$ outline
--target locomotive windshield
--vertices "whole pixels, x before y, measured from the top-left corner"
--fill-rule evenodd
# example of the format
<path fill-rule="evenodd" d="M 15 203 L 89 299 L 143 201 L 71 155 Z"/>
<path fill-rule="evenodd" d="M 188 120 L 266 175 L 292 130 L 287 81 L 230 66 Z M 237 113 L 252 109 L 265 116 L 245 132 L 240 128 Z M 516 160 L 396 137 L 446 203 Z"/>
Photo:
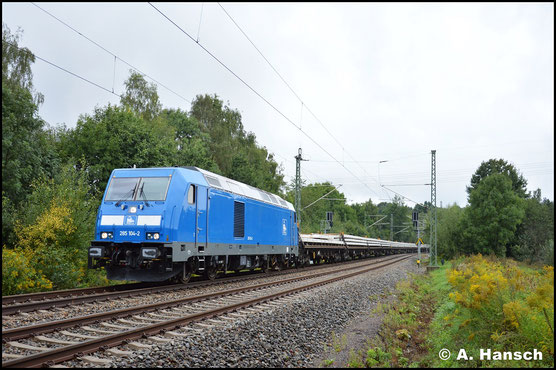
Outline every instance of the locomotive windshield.
<path fill-rule="evenodd" d="M 137 183 L 140 178 L 113 178 L 112 180 L 105 199 L 107 201 L 115 201 L 133 199 Z"/>
<path fill-rule="evenodd" d="M 162 201 L 166 200 L 167 193 L 170 177 L 157 177 L 129 178 L 113 178 L 111 182 L 104 201 L 118 201 L 133 200 L 156 201 Z"/>
<path fill-rule="evenodd" d="M 139 194 L 137 194 L 137 199 L 140 199 L 152 201 L 164 201 L 166 198 L 170 177 L 146 177 L 141 179 L 138 187 L 139 191 Z"/>

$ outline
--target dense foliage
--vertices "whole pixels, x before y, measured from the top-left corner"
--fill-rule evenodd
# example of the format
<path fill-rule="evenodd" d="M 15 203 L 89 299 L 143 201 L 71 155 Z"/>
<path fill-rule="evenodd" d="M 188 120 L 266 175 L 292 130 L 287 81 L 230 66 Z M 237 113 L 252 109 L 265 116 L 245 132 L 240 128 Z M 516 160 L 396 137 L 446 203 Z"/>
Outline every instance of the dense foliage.
<path fill-rule="evenodd" d="M 438 224 L 437 228 L 438 250 L 439 257 L 450 258 L 460 255 L 477 253 L 488 254 L 495 254 L 502 257 L 512 257 L 520 261 L 554 265 L 554 202 L 542 197 L 540 188 L 531 193 L 523 193 L 526 181 L 515 167 L 503 160 L 492 160 L 482 163 L 471 179 L 472 186 L 468 188 L 468 206 L 464 208 L 454 205 L 438 210 Z M 428 227 L 425 231 L 428 239 Z"/>
<path fill-rule="evenodd" d="M 511 182 L 512 189 L 519 197 L 525 198 L 528 196 L 526 187 L 527 181 L 522 175 L 518 173 L 517 169 L 506 161 L 502 159 L 491 159 L 485 162 L 483 161 L 471 178 L 470 185 L 467 189 L 468 194 L 470 195 L 472 191 L 476 189 L 482 180 L 494 174 L 501 174 L 506 176 Z"/>
<path fill-rule="evenodd" d="M 53 175 L 57 161 L 50 133 L 47 129 L 45 123 L 38 115 L 38 106 L 44 98 L 33 90 L 31 65 L 34 61 L 34 55 L 27 49 L 18 47 L 21 31 L 13 35 L 4 23 L 2 29 L 2 201 L 2 244 L 13 242 L 14 210 L 18 208 L 26 198 L 31 184 L 36 177 Z"/>
<path fill-rule="evenodd" d="M 466 253 L 494 253 L 500 256 L 505 256 L 507 246 L 513 238 L 517 226 L 523 219 L 524 213 L 522 200 L 512 189 L 510 179 L 501 174 L 493 174 L 484 179 L 470 195 L 469 200 L 469 205 L 464 223 L 464 243 L 462 247 Z"/>
<path fill-rule="evenodd" d="M 114 168 L 144 167 L 163 166 L 171 165 L 171 158 L 175 151 L 172 136 L 163 133 L 157 126 L 152 125 L 133 112 L 123 107 L 109 105 L 102 108 L 96 108 L 93 115 L 84 114 L 80 117 L 75 128 L 61 131 L 59 144 L 60 154 L 64 160 L 74 163 L 84 157 L 87 161 L 87 169 L 90 174 L 91 181 L 100 191 L 104 190 L 110 174 Z"/>

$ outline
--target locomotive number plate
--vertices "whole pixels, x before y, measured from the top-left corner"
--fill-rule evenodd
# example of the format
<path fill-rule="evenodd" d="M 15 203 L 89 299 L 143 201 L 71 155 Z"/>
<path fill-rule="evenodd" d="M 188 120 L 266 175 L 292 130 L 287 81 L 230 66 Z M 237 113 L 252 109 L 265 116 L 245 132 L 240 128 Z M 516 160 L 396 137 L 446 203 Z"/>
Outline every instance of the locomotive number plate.
<path fill-rule="evenodd" d="M 119 233 L 119 236 L 124 236 L 137 237 L 141 236 L 141 232 L 140 231 L 136 231 L 130 230 L 129 231 L 125 230 L 121 230 Z"/>

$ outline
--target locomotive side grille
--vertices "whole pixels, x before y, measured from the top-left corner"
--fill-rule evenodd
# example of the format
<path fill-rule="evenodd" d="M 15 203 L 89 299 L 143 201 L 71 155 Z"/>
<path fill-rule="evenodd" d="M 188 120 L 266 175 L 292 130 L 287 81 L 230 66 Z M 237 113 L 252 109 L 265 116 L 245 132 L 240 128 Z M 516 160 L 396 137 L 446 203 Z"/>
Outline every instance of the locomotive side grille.
<path fill-rule="evenodd" d="M 234 237 L 237 238 L 242 238 L 244 237 L 245 215 L 245 204 L 241 202 L 234 201 Z"/>

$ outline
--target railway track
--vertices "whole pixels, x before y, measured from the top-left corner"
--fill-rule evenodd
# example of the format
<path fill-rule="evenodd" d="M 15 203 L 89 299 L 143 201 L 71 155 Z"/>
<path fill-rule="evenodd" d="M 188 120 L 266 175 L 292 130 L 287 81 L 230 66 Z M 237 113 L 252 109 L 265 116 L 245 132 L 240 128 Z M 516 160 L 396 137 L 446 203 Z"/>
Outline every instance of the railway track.
<path fill-rule="evenodd" d="M 246 281 L 260 278 L 261 274 L 254 273 L 242 276 L 238 276 L 222 277 L 213 281 L 201 281 L 191 282 L 187 284 L 153 283 L 139 283 L 123 284 L 105 287 L 100 287 L 65 290 L 8 296 L 2 298 L 2 315 L 4 316 L 26 312 L 30 312 L 87 303 L 95 303 L 117 297 L 118 298 L 130 297 L 152 293 L 176 291 L 187 289 L 200 288 L 213 285 Z M 306 268 L 299 268 L 272 272 L 272 276 L 287 274 L 302 271 Z M 310 269 L 318 269 L 330 267 L 330 265 L 311 266 Z M 361 260 L 345 262 L 347 264 L 360 262 Z"/>
<path fill-rule="evenodd" d="M 24 308 L 23 303 L 30 307 L 36 302 L 38 307 L 47 302 L 53 302 L 65 298 L 70 299 L 93 295 L 117 292 L 124 292 L 133 290 L 170 285 L 172 284 L 167 282 L 155 283 L 146 283 L 140 282 L 138 283 L 131 283 L 100 287 L 81 288 L 43 292 L 4 296 L 2 298 L 2 309 L 4 314 L 10 314 L 17 310 L 12 307 L 16 307 L 22 312 L 29 312 L 29 309 Z M 186 285 L 190 287 L 202 286 L 208 282 L 198 281 L 194 276 L 191 282 Z M 217 279 L 214 283 L 227 282 L 237 276 L 223 277 Z M 36 308 L 39 309 L 46 307 L 44 304 L 44 307 Z"/>
<path fill-rule="evenodd" d="M 133 289 L 139 289 L 155 285 L 151 283 L 130 283 L 128 284 L 123 284 L 101 287 L 82 288 L 52 291 L 5 296 L 2 297 L 2 308 L 3 310 L 11 305 L 21 304 L 19 303 L 38 302 L 52 299 L 56 299 L 68 297 L 76 297 L 91 294 L 113 292 L 123 291 Z"/>
<path fill-rule="evenodd" d="M 133 349 L 150 346 L 136 341 L 142 338 L 154 342 L 162 342 L 169 341 L 171 337 L 187 336 L 187 330 L 202 330 L 203 326 L 211 326 L 211 319 L 217 316 L 223 320 L 233 319 L 235 311 L 249 310 L 251 306 L 259 305 L 262 310 L 276 299 L 391 265 L 411 257 L 412 256 L 396 256 L 380 261 L 371 261 L 367 264 L 348 267 L 336 272 L 317 272 L 308 276 L 300 276 L 281 280 L 165 302 L 129 308 L 64 320 L 5 330 L 2 332 L 3 348 L 3 360 L 2 367 L 35 367 L 51 365 L 78 357 L 88 360 L 86 354 L 102 349 L 109 350 L 114 355 L 127 355 L 126 351 L 115 350 L 110 348 L 124 344 Z M 54 337 L 43 335 L 54 332 Z M 190 327 L 194 322 L 197 328 Z M 18 349 L 15 352 L 7 349 Z M 92 363 L 96 360 L 88 358 Z M 37 346 L 36 341 L 43 345 Z M 163 337 L 157 335 L 162 333 Z"/>

